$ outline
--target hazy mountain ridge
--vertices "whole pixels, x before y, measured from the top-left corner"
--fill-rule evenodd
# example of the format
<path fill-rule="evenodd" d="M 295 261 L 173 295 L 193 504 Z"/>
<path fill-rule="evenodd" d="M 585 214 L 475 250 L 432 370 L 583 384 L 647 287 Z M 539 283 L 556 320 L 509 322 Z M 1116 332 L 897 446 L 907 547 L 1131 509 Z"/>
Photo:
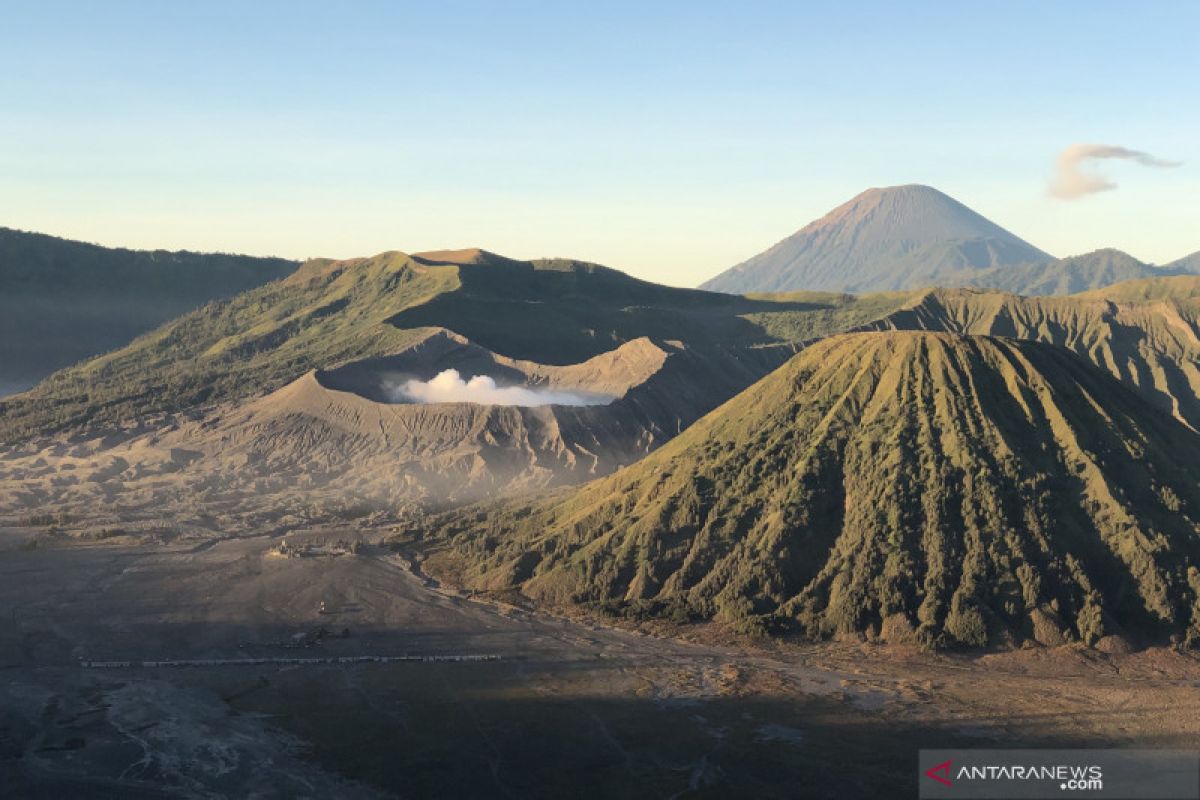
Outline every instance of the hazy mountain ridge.
<path fill-rule="evenodd" d="M 1166 265 L 1168 268 L 1194 274 L 1200 273 L 1200 250 L 1189 255 L 1172 262 Z"/>
<path fill-rule="evenodd" d="M 433 541 L 449 542 L 429 563 L 472 588 L 515 589 L 543 601 L 594 603 L 614 611 L 716 618 L 748 626 L 794 626 L 816 637 L 859 632 L 893 641 L 919 640 L 929 644 L 1005 644 L 1028 638 L 1052 644 L 1072 638 L 1093 642 L 1108 634 L 1200 636 L 1200 476 L 1194 457 L 1200 438 L 1097 369 L 1061 348 L 1033 342 L 910 332 L 845 334 L 820 341 L 638 464 L 601 481 L 539 501 L 512 502 L 442 519 Z"/>
<path fill-rule="evenodd" d="M 933 287 L 973 287 L 992 288 L 1024 295 L 1059 295 L 1076 293 L 1130 280 L 1200 272 L 1200 260 L 1195 255 L 1159 268 L 1111 248 L 1057 260 L 931 187 L 912 185 L 868 190 L 760 254 L 701 284 L 702 288 L 735 293 L 800 290 L 866 292 L 904 290 Z"/>
<path fill-rule="evenodd" d="M 939 281 L 940 285 L 952 287 L 969 286 L 996 289 L 1029 296 L 1069 295 L 1098 289 L 1126 281 L 1194 274 L 1195 270 L 1173 265 L 1158 267 L 1138 260 L 1126 253 L 1112 248 L 1107 248 L 1092 252 L 1045 263 L 999 267 L 973 273 L 965 272 L 946 276 Z"/>
<path fill-rule="evenodd" d="M 290 274 L 299 264 L 293 261 L 216 253 L 141 251 L 106 247 L 0 227 L 0 396 L 7 386 L 14 390 L 26 388 L 57 369 L 126 344 L 139 334 L 214 300 L 223 299 Z"/>

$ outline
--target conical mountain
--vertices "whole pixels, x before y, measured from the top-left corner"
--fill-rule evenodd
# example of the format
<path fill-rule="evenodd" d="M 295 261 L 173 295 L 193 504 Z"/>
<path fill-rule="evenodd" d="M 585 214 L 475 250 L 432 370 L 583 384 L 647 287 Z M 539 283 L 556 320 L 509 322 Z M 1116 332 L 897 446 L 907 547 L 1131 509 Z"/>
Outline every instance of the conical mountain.
<path fill-rule="evenodd" d="M 640 462 L 601 481 L 548 500 L 491 507 L 444 522 L 437 532 L 448 544 L 428 562 L 478 589 L 514 588 L 546 602 L 588 602 L 618 613 L 711 617 L 753 628 L 793 628 L 817 637 L 850 633 L 943 645 L 1005 645 L 1025 640 L 1094 642 L 1112 633 L 1139 640 L 1200 636 L 1200 468 L 1195 459 L 1200 437 L 1082 359 L 1051 344 L 917 331 L 843 334 L 820 341 Z"/>
<path fill-rule="evenodd" d="M 769 249 L 705 282 L 700 288 L 731 293 L 825 290 L 860 292 L 890 290 L 940 284 L 937 276 L 947 273 L 1053 260 L 1050 256 L 934 188 L 919 184 L 869 189 Z"/>

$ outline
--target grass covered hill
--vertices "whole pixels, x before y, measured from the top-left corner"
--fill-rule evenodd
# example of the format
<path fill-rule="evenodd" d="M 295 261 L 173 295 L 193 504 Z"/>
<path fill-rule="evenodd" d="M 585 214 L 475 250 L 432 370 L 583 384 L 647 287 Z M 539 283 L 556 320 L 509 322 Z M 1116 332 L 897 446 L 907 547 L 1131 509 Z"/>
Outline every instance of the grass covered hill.
<path fill-rule="evenodd" d="M 480 590 L 516 589 L 541 601 L 590 603 L 617 613 L 720 619 L 754 630 L 797 629 L 816 637 L 853 633 L 935 645 L 1001 645 L 1026 639 L 1095 642 L 1108 635 L 1200 638 L 1200 469 L 1195 458 L 1200 437 L 1104 373 L 1061 347 L 1009 339 L 914 332 L 877 332 L 833 336 L 812 346 L 639 463 L 587 486 L 544 499 L 489 506 L 441 519 L 432 532 L 431 569 Z"/>
<path fill-rule="evenodd" d="M 294 261 L 223 254 L 115 249 L 0 227 L 0 395 L 24 389 L 56 370 L 127 343 L 138 335 L 213 300 L 226 298 L 290 274 L 299 265 Z"/>
<path fill-rule="evenodd" d="M 1069 297 L 1023 297 L 996 291 L 961 289 L 937 289 L 923 293 L 901 308 L 864 327 L 871 329 L 925 330 L 1010 337 L 1044 342 L 1069 349 L 1145 395 L 1153 404 L 1200 431 L 1200 276 L 1181 276 L 1128 282 Z"/>
<path fill-rule="evenodd" d="M 684 344 L 698 352 L 709 346 L 732 350 L 798 341 L 861 325 L 901 306 L 909 295 L 888 295 L 861 299 L 837 294 L 802 294 L 773 298 L 745 298 L 651 284 L 605 267 L 572 260 L 516 261 L 480 250 L 411 255 L 395 252 L 345 261 L 311 260 L 287 278 L 205 306 L 147 333 L 125 347 L 56 373 L 28 394 L 0 401 L 0 442 L 68 426 L 108 422 L 268 394 L 313 369 L 331 369 L 356 359 L 393 354 L 428 335 L 428 327 L 446 328 L 504 356 L 552 364 L 577 363 L 643 336 Z"/>

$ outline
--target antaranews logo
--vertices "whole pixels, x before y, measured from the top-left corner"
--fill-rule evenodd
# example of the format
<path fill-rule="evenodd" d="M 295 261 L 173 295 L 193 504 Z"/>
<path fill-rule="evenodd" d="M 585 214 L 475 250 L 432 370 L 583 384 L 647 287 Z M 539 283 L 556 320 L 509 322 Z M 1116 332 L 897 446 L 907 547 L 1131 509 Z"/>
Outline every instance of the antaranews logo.
<path fill-rule="evenodd" d="M 1175 800 L 1179 798 L 1200 798 L 1200 751 L 1106 750 L 989 750 L 921 750 L 919 760 L 920 798 L 1051 798 L 1068 796 L 1106 798 L 1144 798 L 1148 800 Z"/>
<path fill-rule="evenodd" d="M 952 774 L 956 780 L 994 781 L 998 780 L 1059 782 L 1059 790 L 1097 790 L 1103 788 L 1103 772 L 1101 767 L 1095 764 L 1087 765 L 1063 764 L 1049 765 L 1008 764 L 962 766 Z M 947 761 L 925 772 L 927 776 L 947 786 L 954 785 L 950 780 L 952 761 Z"/>
<path fill-rule="evenodd" d="M 925 775 L 930 778 L 946 786 L 951 786 L 953 785 L 950 779 L 950 773 L 952 765 L 952 761 L 948 760 L 925 771 Z"/>

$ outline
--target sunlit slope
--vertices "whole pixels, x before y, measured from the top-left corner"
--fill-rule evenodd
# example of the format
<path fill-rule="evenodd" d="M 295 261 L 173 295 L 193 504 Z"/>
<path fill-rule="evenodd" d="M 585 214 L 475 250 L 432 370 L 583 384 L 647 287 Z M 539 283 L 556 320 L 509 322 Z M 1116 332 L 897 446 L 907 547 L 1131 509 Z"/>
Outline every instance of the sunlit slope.
<path fill-rule="evenodd" d="M 443 521 L 432 535 L 449 544 L 434 560 L 477 588 L 517 588 L 531 597 L 558 602 L 592 602 L 616 611 L 714 617 L 754 628 L 797 628 L 817 637 L 854 632 L 933 644 L 1004 644 L 1032 637 L 1047 643 L 1119 633 L 1135 639 L 1200 635 L 1200 534 L 1200 437 L 1067 350 L 1038 343 L 918 332 L 881 332 L 840 335 L 818 342 L 639 463 L 591 485 L 539 502 L 484 508 Z"/>
<path fill-rule="evenodd" d="M 908 295 L 861 300 L 845 295 L 807 295 L 753 299 L 655 285 L 600 266 L 569 260 L 521 262 L 482 251 L 412 255 L 396 252 L 345 261 L 312 260 L 288 278 L 205 307 L 150 332 L 121 349 L 56 373 L 27 395 L 0 402 L 0 441 L 68 426 L 110 422 L 267 394 L 314 369 L 329 369 L 357 359 L 394 354 L 427 335 L 429 327 L 447 328 L 505 356 L 553 364 L 578 363 L 644 336 L 682 343 L 693 350 L 755 348 L 848 329 L 900 307 Z"/>
<path fill-rule="evenodd" d="M 1041 341 L 1070 349 L 1144 394 L 1152 403 L 1200 431 L 1200 277 L 1178 277 L 1129 282 L 1066 298 L 1028 298 L 993 291 L 941 289 L 929 291 L 902 309 L 864 327 L 872 329 L 929 330 L 1001 336 Z"/>
<path fill-rule="evenodd" d="M 31 392 L 0 404 L 0 437 L 11 438 L 74 423 L 97 422 L 183 409 L 202 403 L 246 396 L 276 388 L 310 369 L 403 346 L 413 335 L 384 324 L 390 315 L 457 285 L 454 270 L 415 268 L 406 256 L 388 253 L 369 260 L 343 262 L 309 261 L 284 281 L 273 283 L 190 313 L 133 341 L 129 346 L 52 375 Z"/>

